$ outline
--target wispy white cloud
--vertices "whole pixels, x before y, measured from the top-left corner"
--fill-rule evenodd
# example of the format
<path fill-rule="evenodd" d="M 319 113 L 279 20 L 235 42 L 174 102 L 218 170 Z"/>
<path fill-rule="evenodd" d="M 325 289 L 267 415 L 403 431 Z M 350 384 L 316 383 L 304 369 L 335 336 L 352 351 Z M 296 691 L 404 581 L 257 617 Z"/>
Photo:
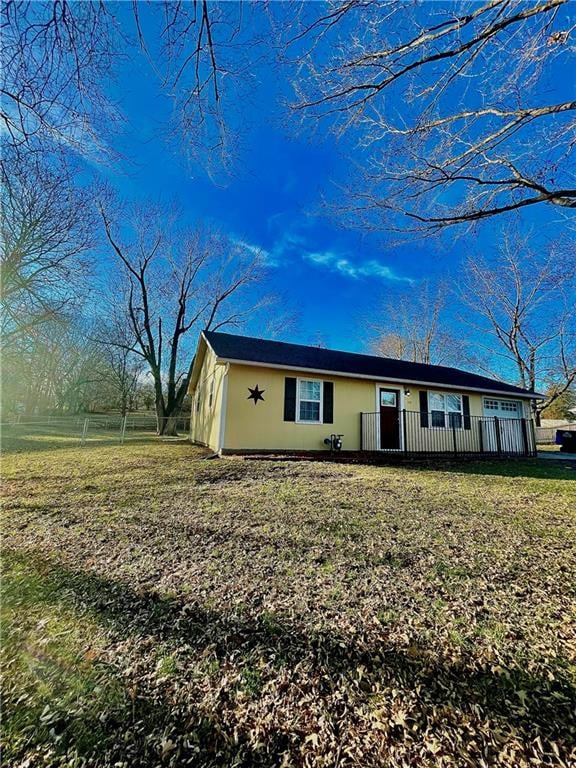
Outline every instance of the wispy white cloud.
<path fill-rule="evenodd" d="M 391 267 L 375 259 L 360 261 L 352 261 L 347 254 L 334 250 L 310 251 L 307 247 L 307 241 L 303 236 L 287 229 L 277 237 L 269 250 L 258 245 L 237 237 L 232 238 L 232 242 L 239 248 L 252 255 L 257 256 L 269 267 L 277 267 L 288 260 L 300 258 L 304 261 L 319 267 L 328 269 L 352 280 L 371 277 L 383 280 L 413 284 L 414 280 L 408 277 L 397 274 Z"/>
<path fill-rule="evenodd" d="M 358 262 L 353 262 L 343 254 L 330 250 L 318 252 L 310 252 L 303 254 L 303 259 L 321 267 L 325 267 L 344 276 L 354 279 L 358 279 L 364 277 L 374 277 L 391 281 L 413 283 L 414 281 L 410 278 L 399 275 L 390 267 L 374 259 Z"/>
<path fill-rule="evenodd" d="M 317 252 L 305 253 L 303 256 L 304 260 L 313 262 L 314 264 L 321 265 L 328 265 L 332 263 L 337 259 L 337 255 L 331 251 L 325 251 L 323 252 Z"/>
<path fill-rule="evenodd" d="M 271 249 L 267 249 L 238 237 L 231 238 L 232 243 L 243 251 L 259 257 L 268 267 L 277 267 L 281 265 L 287 257 L 302 249 L 306 244 L 305 239 L 299 235 L 289 231 L 284 231 L 275 240 Z"/>
<path fill-rule="evenodd" d="M 238 238 L 233 238 L 232 241 L 237 247 L 250 253 L 254 255 L 265 254 L 269 253 L 261 247 Z"/>
<path fill-rule="evenodd" d="M 231 241 L 239 250 L 256 257 L 267 266 L 272 267 L 278 266 L 278 264 L 272 253 L 268 250 L 258 245 L 239 238 L 232 237 Z"/>

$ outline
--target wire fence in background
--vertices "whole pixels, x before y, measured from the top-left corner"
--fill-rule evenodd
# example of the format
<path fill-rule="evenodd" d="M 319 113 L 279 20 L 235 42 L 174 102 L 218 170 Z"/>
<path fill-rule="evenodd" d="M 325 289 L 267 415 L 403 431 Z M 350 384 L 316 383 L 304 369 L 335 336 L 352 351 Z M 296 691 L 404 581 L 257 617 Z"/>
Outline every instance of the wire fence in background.
<path fill-rule="evenodd" d="M 162 427 L 169 426 L 171 434 L 159 434 L 159 421 L 154 414 L 128 414 L 124 416 L 117 414 L 80 414 L 72 416 L 17 417 L 0 421 L 0 431 L 1 445 L 4 450 L 83 446 L 97 443 L 122 445 L 127 442 L 169 439 L 188 437 L 190 426 L 190 417 L 180 417 L 162 420 Z"/>

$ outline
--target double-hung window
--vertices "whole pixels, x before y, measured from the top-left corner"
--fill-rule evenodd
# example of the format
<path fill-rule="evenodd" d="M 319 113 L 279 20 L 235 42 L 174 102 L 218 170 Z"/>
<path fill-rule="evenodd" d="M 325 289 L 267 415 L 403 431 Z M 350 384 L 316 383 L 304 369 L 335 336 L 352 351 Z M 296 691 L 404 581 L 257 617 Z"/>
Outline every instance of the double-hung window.
<path fill-rule="evenodd" d="M 322 381 L 316 380 L 298 379 L 297 398 L 297 409 L 296 413 L 298 422 L 307 423 L 322 423 Z"/>
<path fill-rule="evenodd" d="M 456 394 L 429 392 L 429 406 L 431 414 L 431 426 L 439 428 L 453 428 L 462 429 L 463 422 L 462 396 Z"/>

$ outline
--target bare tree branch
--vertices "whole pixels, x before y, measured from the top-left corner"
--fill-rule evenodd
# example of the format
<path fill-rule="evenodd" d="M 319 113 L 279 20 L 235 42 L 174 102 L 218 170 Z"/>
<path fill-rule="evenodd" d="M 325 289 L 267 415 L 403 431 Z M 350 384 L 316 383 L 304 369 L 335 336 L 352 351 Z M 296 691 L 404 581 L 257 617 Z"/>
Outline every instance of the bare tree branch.
<path fill-rule="evenodd" d="M 442 282 L 434 288 L 428 283 L 424 283 L 415 288 L 390 295 L 381 310 L 372 315 L 367 323 L 371 337 L 370 345 L 374 353 L 382 356 L 428 364 L 445 365 L 470 365 L 471 356 L 462 334 L 452 329 L 447 310 L 447 286 Z"/>
<path fill-rule="evenodd" d="M 469 258 L 466 264 L 466 277 L 461 287 L 461 298 L 468 305 L 473 316 L 481 320 L 479 330 L 493 337 L 517 371 L 519 384 L 532 391 L 548 391 L 546 398 L 533 406 L 536 418 L 559 397 L 570 388 L 576 379 L 576 325 L 570 300 L 574 292 L 576 272 L 570 252 L 566 253 L 562 247 L 552 245 L 548 253 L 536 255 L 530 251 L 527 241 L 512 231 L 504 236 L 500 253 L 492 263 L 480 258 Z"/>
<path fill-rule="evenodd" d="M 23 343 L 33 329 L 43 324 L 64 319 L 78 304 L 85 293 L 89 251 L 93 245 L 93 220 L 88 202 L 89 192 L 73 190 L 61 167 L 51 171 L 41 168 L 35 163 L 14 162 L 14 155 L 10 152 L 12 161 L 5 166 L 3 175 L 0 262 L 0 285 L 2 296 L 0 315 L 4 345 Z"/>
<path fill-rule="evenodd" d="M 73 3 L 62 0 L 53 3 L 7 2 L 2 4 L 2 49 L 3 81 L 0 117 L 4 126 L 3 141 L 20 158 L 26 153 L 64 153 L 68 150 L 98 161 L 111 156 L 110 146 L 106 139 L 119 121 L 119 116 L 104 92 L 103 83 L 110 74 L 113 62 L 116 57 L 115 42 L 120 34 L 106 4 L 102 2 Z"/>
<path fill-rule="evenodd" d="M 576 102 L 573 97 L 545 102 L 545 79 L 553 66 L 572 67 L 574 50 L 572 38 L 576 25 L 564 9 L 567 0 L 551 0 L 530 4 L 509 0 L 490 0 L 471 7 L 466 3 L 416 5 L 406 2 L 358 2 L 346 3 L 346 13 L 339 14 L 340 3 L 332 3 L 329 8 L 304 5 L 296 35 L 292 24 L 286 37 L 296 63 L 295 88 L 298 98 L 294 109 L 305 117 L 324 121 L 338 135 L 349 131 L 362 152 L 362 167 L 343 192 L 351 203 L 337 206 L 360 225 L 381 224 L 413 232 L 437 231 L 456 225 L 468 225 L 512 211 L 543 204 L 558 206 L 568 213 L 576 207 L 576 183 L 572 157 L 576 139 Z M 560 81 L 554 85 L 559 94 L 562 86 Z M 335 22 L 326 29 L 326 19 Z"/>

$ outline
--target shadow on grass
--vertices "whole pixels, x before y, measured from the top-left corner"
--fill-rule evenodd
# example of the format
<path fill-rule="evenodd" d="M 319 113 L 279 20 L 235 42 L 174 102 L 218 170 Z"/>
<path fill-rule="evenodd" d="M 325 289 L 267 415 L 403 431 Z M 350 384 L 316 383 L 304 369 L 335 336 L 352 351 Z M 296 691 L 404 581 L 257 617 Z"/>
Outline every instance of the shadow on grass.
<path fill-rule="evenodd" d="M 552 679 L 517 669 L 472 668 L 463 662 L 450 664 L 421 647 L 417 653 L 387 645 L 383 635 L 379 639 L 306 629 L 304 623 L 248 609 L 243 612 L 222 612 L 176 597 L 165 597 L 147 590 L 136 590 L 125 583 L 79 570 L 73 570 L 36 555 L 7 553 L 9 561 L 42 581 L 44 588 L 30 597 L 49 611 L 51 605 L 68 605 L 73 610 L 84 610 L 117 640 L 177 654 L 184 650 L 181 693 L 170 683 L 162 690 L 150 684 L 150 658 L 140 663 L 131 657 L 129 664 L 139 668 L 142 682 L 133 679 L 131 697 L 126 696 L 126 706 L 111 717 L 101 715 L 96 723 L 99 737 L 97 766 L 126 761 L 129 765 L 150 766 L 165 762 L 175 765 L 265 767 L 279 766 L 283 753 L 290 752 L 294 764 L 299 764 L 306 735 L 272 719 L 259 735 L 257 748 L 244 728 L 235 728 L 236 691 L 220 683 L 218 697 L 219 718 L 203 712 L 202 692 L 194 694 L 195 666 L 201 658 L 213 658 L 217 670 L 220 663 L 240 665 L 262 657 L 269 660 L 268 674 L 272 677 L 296 666 L 311 682 L 307 695 L 322 705 L 316 709 L 331 718 L 352 718 L 355 704 L 370 705 L 371 687 L 358 688 L 358 669 L 363 668 L 366 681 L 378 682 L 382 691 L 389 686 L 409 694 L 418 691 L 420 711 L 411 713 L 421 729 L 435 730 L 433 708 L 441 708 L 443 721 L 464 722 L 469 730 L 477 717 L 490 718 L 493 729 L 520 741 L 528 754 L 535 738 L 554 741 L 563 755 L 568 755 L 575 742 L 576 689 L 560 666 Z M 31 747 L 49 747 L 58 753 L 77 748 L 65 726 L 61 739 L 38 743 L 33 733 L 12 759 L 23 759 Z M 392 724 L 385 738 L 400 743 L 405 732 Z M 415 742 L 413 759 L 424 760 L 423 746 Z M 9 720 L 15 703 L 7 701 L 5 715 Z M 161 740 L 171 745 L 168 755 L 162 755 Z M 260 684 L 252 685 L 252 696 L 260 695 Z M 340 702 L 349 700 L 342 713 Z M 318 725 L 311 721 L 311 733 Z M 87 749 L 83 757 L 93 757 Z M 344 696 L 333 696 L 340 689 Z"/>

